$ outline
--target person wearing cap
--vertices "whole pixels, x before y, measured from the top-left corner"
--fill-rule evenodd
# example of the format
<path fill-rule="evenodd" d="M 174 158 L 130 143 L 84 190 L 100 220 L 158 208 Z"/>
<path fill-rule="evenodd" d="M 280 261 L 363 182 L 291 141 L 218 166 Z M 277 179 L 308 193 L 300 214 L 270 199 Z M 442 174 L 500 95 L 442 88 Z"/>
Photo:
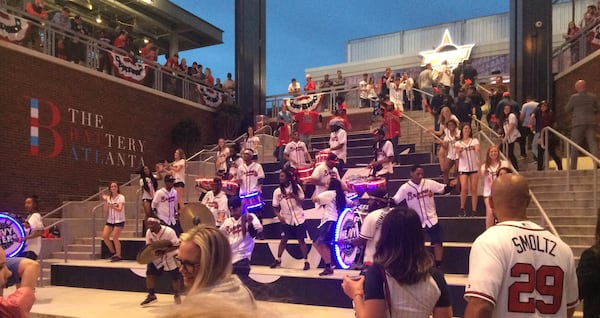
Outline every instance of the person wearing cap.
<path fill-rule="evenodd" d="M 147 298 L 139 305 L 144 306 L 157 301 L 155 290 L 156 278 L 166 272 L 171 278 L 171 285 L 174 295 L 174 300 L 177 305 L 181 303 L 180 291 L 181 281 L 181 275 L 178 269 L 178 264 L 175 258 L 180 243 L 178 236 L 172 228 L 161 225 L 161 221 L 155 217 L 146 218 L 146 223 L 148 227 L 145 236 L 146 246 L 158 241 L 166 240 L 171 242 L 171 246 L 165 249 L 156 249 L 154 253 L 156 257 L 153 261 L 147 264 L 146 275 L 146 287 L 148 291 Z"/>
<path fill-rule="evenodd" d="M 221 178 L 215 177 L 211 186 L 212 189 L 205 194 L 202 200 L 202 204 L 206 205 L 212 213 L 215 219 L 217 228 L 218 226 L 219 228 L 225 218 L 229 217 L 228 198 L 224 191 L 222 191 L 222 182 Z"/>
<path fill-rule="evenodd" d="M 344 124 L 343 120 L 339 119 L 334 119 L 336 120 L 331 120 L 329 124 L 331 132 L 330 134 L 329 145 L 330 146 L 329 150 L 337 156 L 338 161 L 337 166 L 340 177 L 343 177 L 345 164 L 347 157 L 347 134 L 344 128 Z"/>
<path fill-rule="evenodd" d="M 393 197 L 393 201 L 397 204 L 403 201 L 406 201 L 407 206 L 418 214 L 424 231 L 428 233 L 434 250 L 434 255 L 435 263 L 438 268 L 442 263 L 443 251 L 442 230 L 438 220 L 437 212 L 434 199 L 434 193 L 442 194 L 449 193 L 457 183 L 456 179 L 452 181 L 448 185 L 437 182 L 433 180 L 424 178 L 424 168 L 417 164 L 412 167 L 410 173 L 411 179 L 401 186 Z"/>
<path fill-rule="evenodd" d="M 364 219 L 361 227 L 359 237 L 353 240 L 352 244 L 360 247 L 364 247 L 363 262 L 365 266 L 370 266 L 373 264 L 376 247 L 381 234 L 381 225 L 385 216 L 386 216 L 390 209 L 388 205 L 389 200 L 387 191 L 380 189 L 376 189 L 373 193 L 369 195 L 368 208 L 369 213 Z"/>
<path fill-rule="evenodd" d="M 313 80 L 312 79 L 310 74 L 306 74 L 306 83 L 304 87 L 304 90 L 305 94 L 310 94 L 315 92 L 315 84 Z"/>
<path fill-rule="evenodd" d="M 368 164 L 368 168 L 372 170 L 372 175 L 380 177 L 385 178 L 387 185 L 390 177 L 393 173 L 393 167 L 392 163 L 394 158 L 394 148 L 390 140 L 385 140 L 385 131 L 381 128 L 377 128 L 373 133 L 373 137 L 374 143 L 373 147 L 374 159 Z"/>
<path fill-rule="evenodd" d="M 171 175 L 167 174 L 163 179 L 165 186 L 157 191 L 156 192 L 152 201 L 151 205 L 158 219 L 164 224 L 170 227 L 179 235 L 182 233 L 182 229 L 176 216 L 176 208 L 178 195 L 173 186 L 176 179 Z"/>
<path fill-rule="evenodd" d="M 329 153 L 329 154 L 325 162 L 316 166 L 311 176 L 312 183 L 315 185 L 315 190 L 313 196 L 317 196 L 321 193 L 327 190 L 330 182 L 331 178 L 342 180 L 336 167 L 338 160 L 337 156 L 333 153 Z"/>
<path fill-rule="evenodd" d="M 249 194 L 258 193 L 259 199 L 262 203 L 261 195 L 262 197 L 262 185 L 265 175 L 262 165 L 254 160 L 254 152 L 250 149 L 243 149 L 242 156 L 244 162 L 237 170 L 237 174 L 236 178 L 239 185 L 239 190 L 240 198 Z M 262 206 L 252 208 L 249 212 L 252 212 L 256 214 L 261 224 L 262 224 L 262 216 L 263 210 Z M 230 208 L 230 213 L 232 212 Z M 244 211 L 245 213 L 249 211 Z"/>

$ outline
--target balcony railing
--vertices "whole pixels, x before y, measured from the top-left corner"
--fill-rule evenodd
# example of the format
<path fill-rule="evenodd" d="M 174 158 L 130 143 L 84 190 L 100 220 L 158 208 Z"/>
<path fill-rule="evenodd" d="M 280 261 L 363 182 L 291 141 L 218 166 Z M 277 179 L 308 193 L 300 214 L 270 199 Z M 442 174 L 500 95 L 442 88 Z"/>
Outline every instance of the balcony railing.
<path fill-rule="evenodd" d="M 600 18 L 595 23 L 581 30 L 574 36 L 568 39 L 559 47 L 553 51 L 552 59 L 553 73 L 556 74 L 560 73 L 572 65 L 583 59 L 592 53 L 600 47 L 600 38 L 596 39 L 596 37 L 600 31 Z"/>

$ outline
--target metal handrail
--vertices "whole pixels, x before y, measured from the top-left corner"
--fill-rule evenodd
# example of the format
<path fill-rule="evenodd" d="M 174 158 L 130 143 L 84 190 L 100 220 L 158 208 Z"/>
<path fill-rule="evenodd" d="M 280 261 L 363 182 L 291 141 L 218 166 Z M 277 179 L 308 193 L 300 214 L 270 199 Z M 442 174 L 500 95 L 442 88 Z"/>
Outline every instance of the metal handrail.
<path fill-rule="evenodd" d="M 547 224 L 550 230 L 555 236 L 560 237 L 549 217 L 544 209 L 539 202 L 532 190 L 530 188 L 529 192 L 531 199 L 534 204 L 538 209 L 542 217 L 543 222 L 542 225 Z M 495 143 L 485 134 L 480 132 L 479 130 L 478 134 L 486 139 L 490 144 L 495 145 Z M 499 154 L 502 160 L 509 161 L 502 151 L 500 151 Z M 518 171 L 511 165 L 510 166 L 511 171 L 515 174 L 520 175 Z"/>
<path fill-rule="evenodd" d="M 482 90 L 488 94 L 490 95 L 493 93 L 490 91 L 486 88 L 480 84 L 478 83 L 476 83 L 476 88 Z"/>
<path fill-rule="evenodd" d="M 433 97 L 434 95 L 434 94 L 427 92 L 424 91 L 418 88 L 414 88 L 413 86 L 412 90 L 416 91 L 422 94 L 426 95 L 430 97 Z"/>
<path fill-rule="evenodd" d="M 96 221 L 96 210 L 101 207 L 106 203 L 102 202 L 96 206 L 92 209 L 92 259 L 95 260 L 96 258 L 96 231 L 95 227 Z"/>
<path fill-rule="evenodd" d="M 568 166 L 566 170 L 567 174 L 567 187 L 571 186 L 570 185 L 570 174 L 571 169 L 570 168 L 572 159 L 570 153 L 571 150 L 569 146 L 571 146 L 578 150 L 578 151 L 591 158 L 596 167 L 600 166 L 600 159 L 596 157 L 592 154 L 576 143 L 559 132 L 553 128 L 548 126 L 543 128 L 540 133 L 544 141 L 545 149 L 544 165 L 546 166 L 549 158 L 549 142 L 548 140 L 549 136 L 548 132 L 552 133 L 566 143 L 567 145 L 566 149 L 567 163 Z M 600 211 L 597 210 L 598 204 L 598 191 L 597 180 L 598 178 L 597 173 L 598 169 L 593 168 L 593 196 L 594 208 L 600 215 Z"/>

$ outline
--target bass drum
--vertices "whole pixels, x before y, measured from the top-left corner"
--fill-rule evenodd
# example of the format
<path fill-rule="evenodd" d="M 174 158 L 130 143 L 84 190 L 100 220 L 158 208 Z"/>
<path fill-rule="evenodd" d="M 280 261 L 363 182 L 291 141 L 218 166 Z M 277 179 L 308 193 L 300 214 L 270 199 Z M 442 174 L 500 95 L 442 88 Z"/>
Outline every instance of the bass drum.
<path fill-rule="evenodd" d="M 359 247 L 354 245 L 349 242 L 359 237 L 363 217 L 366 213 L 359 207 L 356 208 L 346 208 L 340 215 L 336 224 L 334 237 L 335 243 L 334 248 L 334 252 L 338 266 L 342 269 L 348 269 L 353 265 L 359 253 Z"/>

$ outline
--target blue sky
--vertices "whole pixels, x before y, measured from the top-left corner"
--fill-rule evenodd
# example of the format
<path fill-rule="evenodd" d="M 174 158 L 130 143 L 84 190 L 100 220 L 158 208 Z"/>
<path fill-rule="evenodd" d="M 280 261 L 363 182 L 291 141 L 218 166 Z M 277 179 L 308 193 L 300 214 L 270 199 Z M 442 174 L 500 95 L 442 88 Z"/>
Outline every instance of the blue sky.
<path fill-rule="evenodd" d="M 489 15 L 508 11 L 509 0 L 474 1 L 460 0 L 407 0 L 399 1 L 369 0 L 365 1 L 349 0 L 312 1 L 294 0 L 267 0 L 267 95 L 285 93 L 291 77 L 302 79 L 306 68 L 345 63 L 345 45 L 348 40 L 465 19 L 473 17 Z M 223 44 L 179 53 L 181 57 L 185 57 L 190 65 L 193 60 L 211 68 L 214 76 L 224 79 L 227 72 L 234 73 L 234 25 L 234 12 L 235 0 L 173 0 L 171 1 L 223 30 Z"/>

